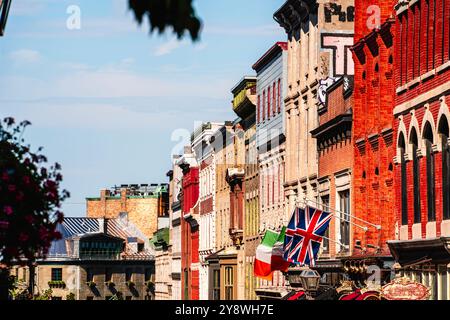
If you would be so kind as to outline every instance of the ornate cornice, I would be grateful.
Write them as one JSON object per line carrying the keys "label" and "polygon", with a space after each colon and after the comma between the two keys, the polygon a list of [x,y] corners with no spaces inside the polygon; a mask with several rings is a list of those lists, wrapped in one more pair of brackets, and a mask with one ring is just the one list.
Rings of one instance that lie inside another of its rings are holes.
{"label": "ornate cornice", "polygon": [[300,26],[301,22],[308,17],[310,12],[317,8],[317,4],[316,1],[304,0],[287,0],[283,5],[283,6],[274,13],[274,19],[278,22],[281,27],[283,27],[288,34]]}

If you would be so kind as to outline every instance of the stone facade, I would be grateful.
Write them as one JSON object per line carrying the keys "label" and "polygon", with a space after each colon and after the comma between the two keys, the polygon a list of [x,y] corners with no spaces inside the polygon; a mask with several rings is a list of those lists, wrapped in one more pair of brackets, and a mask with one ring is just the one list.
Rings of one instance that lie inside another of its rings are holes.
{"label": "stone facade", "polygon": [[318,110],[325,102],[327,88],[341,76],[354,74],[354,69],[351,55],[349,48],[353,43],[354,13],[353,1],[341,1],[338,6],[335,2],[298,1],[292,0],[285,3],[275,14],[275,19],[285,30],[288,36],[288,62],[287,95],[285,99],[286,146],[285,193],[287,204],[287,216],[291,213],[296,204],[302,203],[306,200],[315,203],[318,195],[317,189],[318,185],[317,176],[318,172],[317,143],[310,132],[318,126]]}
{"label": "stone facade", "polygon": [[134,185],[126,186],[112,190],[101,190],[101,194],[99,198],[86,198],[87,203],[86,207],[87,217],[94,218],[118,218],[120,214],[126,212],[130,221],[132,222],[150,239],[157,230],[158,217],[164,216],[168,216],[168,187],[166,183],[159,185]]}
{"label": "stone facade", "polygon": [[[154,266],[147,265],[146,263],[113,263],[85,262],[78,263],[58,262],[40,262],[35,269],[35,281],[36,285],[35,294],[41,294],[48,289],[52,289],[52,298],[55,300],[66,300],[69,294],[73,294],[76,300],[109,300],[118,294],[122,296],[124,300],[153,300],[154,296],[147,289],[146,281],[151,281],[154,274]],[[13,275],[28,282],[28,278],[22,278],[23,274],[29,272],[27,267],[19,267],[12,270]],[[61,273],[61,280],[65,283],[62,285],[52,283],[52,275],[56,272]],[[131,279],[135,286],[129,286],[126,281],[127,273],[131,275]],[[88,286],[89,281],[95,283],[95,286]],[[114,282],[114,286],[108,285],[108,281]]]}

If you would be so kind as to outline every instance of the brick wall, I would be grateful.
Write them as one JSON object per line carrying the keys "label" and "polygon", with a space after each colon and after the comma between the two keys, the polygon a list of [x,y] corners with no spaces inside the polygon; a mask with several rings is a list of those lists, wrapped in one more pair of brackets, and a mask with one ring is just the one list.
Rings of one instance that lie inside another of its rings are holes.
{"label": "brick wall", "polygon": [[92,218],[118,218],[121,212],[127,212],[128,214],[129,221],[136,225],[139,230],[145,234],[147,238],[151,238],[157,229],[157,225],[159,206],[158,197],[151,197],[133,198],[126,196],[126,190],[124,189],[120,198],[108,197],[103,189],[100,198],[94,199],[87,199],[87,217]]}
{"label": "brick wall", "polygon": [[[353,222],[369,227],[367,232],[360,228],[353,226],[352,248],[356,240],[360,240],[364,248],[369,244],[381,247],[384,254],[390,253],[385,242],[394,237],[394,195],[392,161],[395,150],[393,143],[393,135],[391,131],[393,127],[393,108],[395,94],[393,76],[393,47],[392,43],[395,32],[395,25],[382,25],[393,13],[393,7],[396,1],[356,1],[354,61],[355,61],[354,116],[353,129],[354,153],[353,188],[354,192],[353,205],[353,214],[359,218],[382,227],[381,231],[358,221]],[[380,10],[380,22],[382,26],[381,30],[370,28],[372,19],[375,14],[371,5],[376,5]],[[368,254],[376,254],[368,248]],[[355,255],[360,254],[359,250],[354,250]]]}

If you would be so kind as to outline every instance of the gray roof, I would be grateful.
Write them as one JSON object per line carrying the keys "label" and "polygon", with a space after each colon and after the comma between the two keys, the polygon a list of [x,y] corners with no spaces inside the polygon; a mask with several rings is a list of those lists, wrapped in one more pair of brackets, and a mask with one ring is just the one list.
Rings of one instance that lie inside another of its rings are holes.
{"label": "gray roof", "polygon": [[[72,240],[73,238],[80,237],[90,234],[94,234],[103,233],[103,219],[76,217],[65,217],[63,223],[58,225],[57,229],[62,235],[62,239],[52,242],[48,255],[48,258],[52,258],[67,257],[67,242]],[[126,243],[129,239],[134,239],[140,242],[144,242],[146,249],[138,255],[140,260],[145,255],[149,257],[154,255],[149,248],[147,239],[142,239],[142,235],[136,227],[129,222],[124,223],[118,219],[107,219],[107,234],[110,236],[123,239]],[[128,260],[132,259],[133,253],[126,259]]]}

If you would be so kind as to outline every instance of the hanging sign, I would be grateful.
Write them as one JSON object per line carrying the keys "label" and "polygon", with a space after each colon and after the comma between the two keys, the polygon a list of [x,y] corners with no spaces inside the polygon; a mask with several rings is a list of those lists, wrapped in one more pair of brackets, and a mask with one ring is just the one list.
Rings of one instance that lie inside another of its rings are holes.
{"label": "hanging sign", "polygon": [[430,295],[430,289],[424,285],[420,283],[411,280],[405,277],[395,279],[390,283],[382,287],[381,293],[383,298],[390,300],[425,300],[429,299]]}

